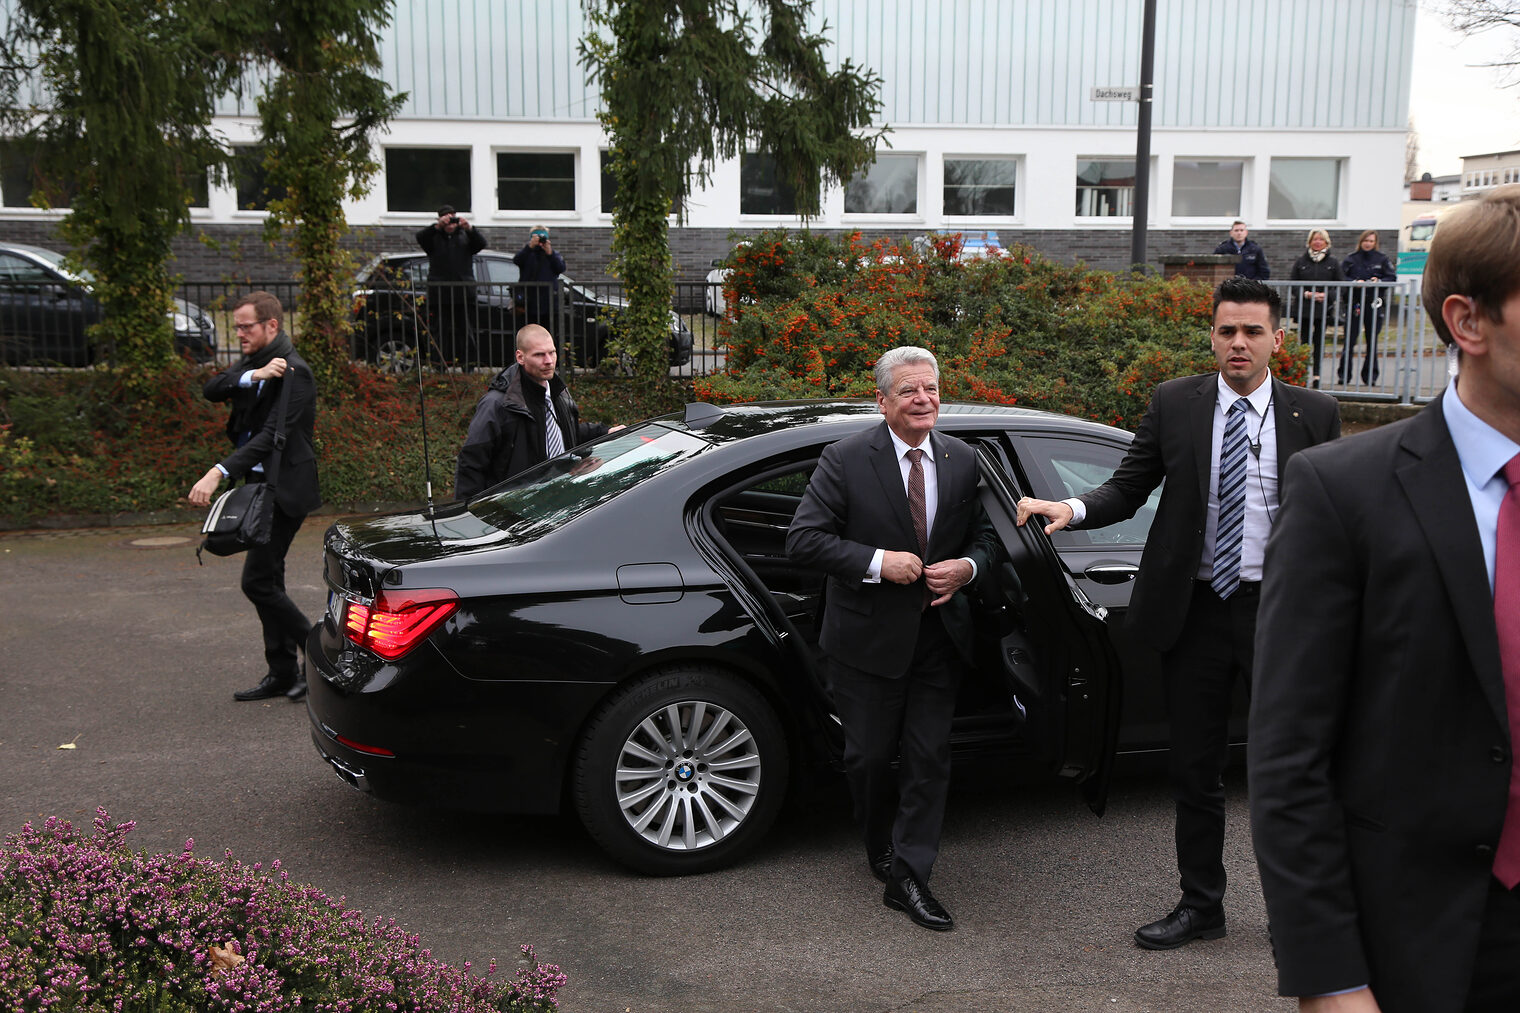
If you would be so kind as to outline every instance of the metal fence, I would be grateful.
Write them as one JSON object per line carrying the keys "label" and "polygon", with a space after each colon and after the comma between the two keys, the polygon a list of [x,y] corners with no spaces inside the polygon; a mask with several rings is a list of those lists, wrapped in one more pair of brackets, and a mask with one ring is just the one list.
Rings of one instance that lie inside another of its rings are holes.
{"label": "metal fence", "polygon": [[[356,286],[350,311],[351,356],[385,370],[402,371],[424,368],[459,370],[496,369],[514,362],[516,332],[527,323],[541,323],[555,338],[564,372],[628,373],[634,363],[618,345],[618,316],[628,305],[617,284],[477,283],[412,283],[408,278],[376,274]],[[79,367],[113,360],[112,349],[92,346],[86,330],[101,319],[100,306],[84,286],[58,281],[28,283],[0,280],[0,355],[5,363],[42,369]],[[299,288],[292,282],[186,282],[179,286],[173,320],[176,351],[195,360],[228,365],[240,357],[231,309],[246,292],[262,289],[277,295],[286,309],[285,328],[299,344],[304,329]],[[718,332],[719,321],[703,310],[714,303],[706,284],[680,284],[671,313],[667,357],[671,376],[691,376],[722,369],[725,361]]]}
{"label": "metal fence", "polygon": [[1418,277],[1389,282],[1320,282],[1268,281],[1284,299],[1284,327],[1311,348],[1310,383],[1341,398],[1415,403],[1427,401],[1439,394],[1447,383],[1445,346],[1437,336],[1421,303]]}
{"label": "metal fence", "polygon": [[[376,272],[356,287],[350,312],[352,357],[388,371],[424,369],[492,370],[514,362],[515,334],[526,323],[542,323],[557,340],[563,372],[629,373],[633,362],[618,346],[618,315],[628,306],[619,284],[428,283]],[[1437,396],[1446,383],[1445,351],[1420,304],[1418,278],[1384,283],[1271,281],[1285,298],[1284,326],[1311,349],[1310,384],[1347,399],[1422,402]],[[100,307],[84,286],[54,281],[0,281],[0,355],[6,363],[46,368],[77,367],[111,359],[110,350],[92,347],[85,331],[100,318]],[[259,288],[275,293],[286,308],[286,329],[299,341],[303,328],[298,286],[289,282],[248,283],[188,282],[181,285],[172,318],[177,352],[197,360],[229,364],[240,356],[231,314],[238,297]],[[667,355],[671,376],[695,376],[724,369],[726,356],[715,311],[723,308],[721,285],[683,283],[676,286]]]}

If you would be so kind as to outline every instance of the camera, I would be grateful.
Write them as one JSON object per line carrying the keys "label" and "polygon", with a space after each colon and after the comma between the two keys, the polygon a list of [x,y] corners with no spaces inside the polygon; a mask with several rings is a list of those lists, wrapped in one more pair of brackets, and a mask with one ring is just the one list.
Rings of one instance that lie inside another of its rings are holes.
{"label": "camera", "polygon": [[456,214],[450,214],[445,220],[445,224],[454,225],[458,225],[460,222],[460,217]]}

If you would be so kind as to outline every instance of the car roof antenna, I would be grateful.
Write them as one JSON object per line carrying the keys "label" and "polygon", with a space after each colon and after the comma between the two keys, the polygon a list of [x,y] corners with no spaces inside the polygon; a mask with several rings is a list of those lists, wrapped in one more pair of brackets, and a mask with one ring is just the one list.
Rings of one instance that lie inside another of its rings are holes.
{"label": "car roof antenna", "polygon": [[[422,362],[423,358],[421,342],[419,339],[415,356],[417,368],[419,411],[423,443],[426,506],[423,514],[430,522],[434,522],[434,507],[431,477],[430,452],[426,420],[424,375]],[[437,535],[435,523],[435,535]]]}

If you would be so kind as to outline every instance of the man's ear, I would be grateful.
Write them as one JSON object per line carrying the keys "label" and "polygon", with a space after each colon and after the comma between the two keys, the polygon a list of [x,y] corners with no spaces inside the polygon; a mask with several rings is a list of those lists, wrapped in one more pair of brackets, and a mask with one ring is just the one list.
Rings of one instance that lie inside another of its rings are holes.
{"label": "man's ear", "polygon": [[1467,355],[1486,353],[1487,335],[1484,325],[1487,318],[1474,298],[1456,293],[1446,296],[1442,304],[1442,317],[1457,346]]}

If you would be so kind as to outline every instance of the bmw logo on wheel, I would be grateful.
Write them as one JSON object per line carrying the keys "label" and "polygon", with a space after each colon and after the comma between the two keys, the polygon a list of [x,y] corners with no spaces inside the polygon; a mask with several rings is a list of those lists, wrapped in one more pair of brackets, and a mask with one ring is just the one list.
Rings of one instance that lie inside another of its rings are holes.
{"label": "bmw logo on wheel", "polygon": [[675,771],[675,775],[678,780],[682,782],[689,782],[695,774],[695,769],[691,763],[683,761],[676,766]]}

